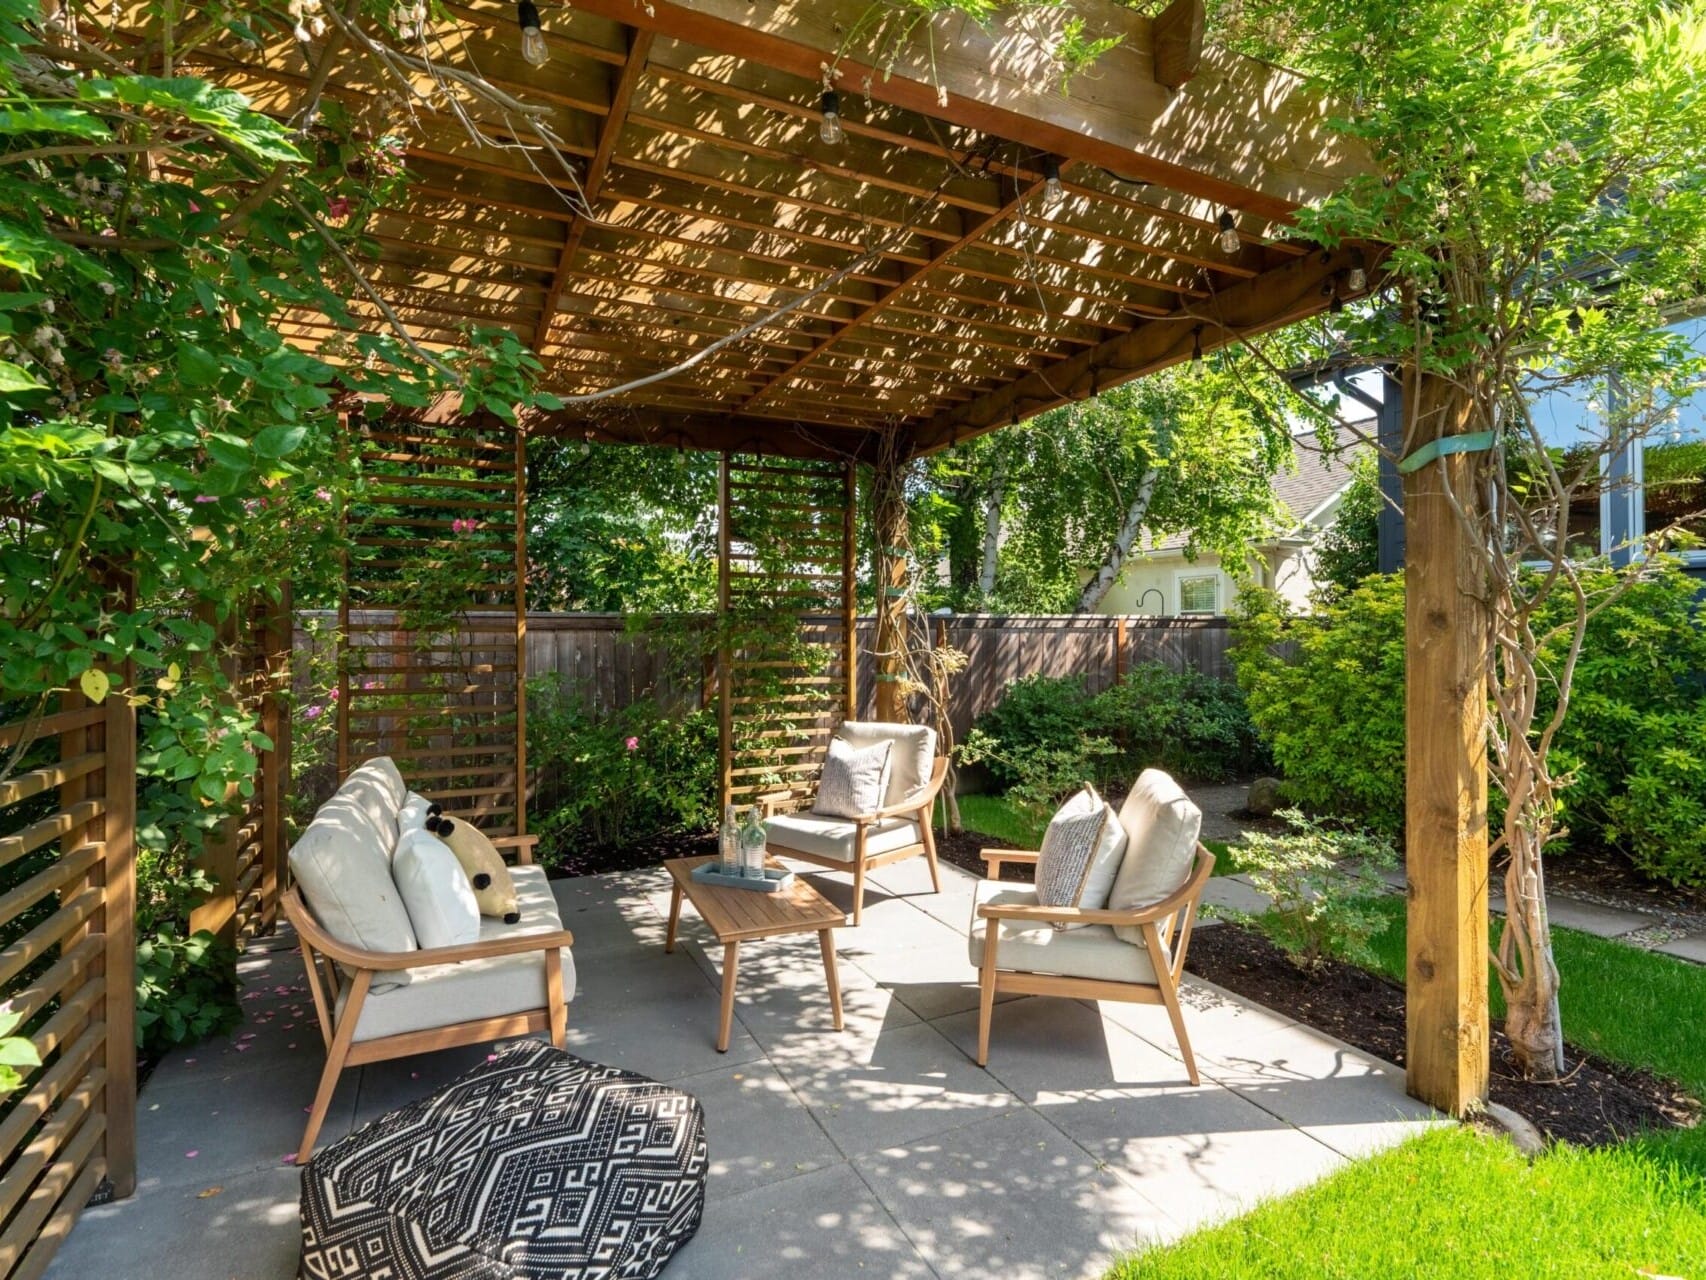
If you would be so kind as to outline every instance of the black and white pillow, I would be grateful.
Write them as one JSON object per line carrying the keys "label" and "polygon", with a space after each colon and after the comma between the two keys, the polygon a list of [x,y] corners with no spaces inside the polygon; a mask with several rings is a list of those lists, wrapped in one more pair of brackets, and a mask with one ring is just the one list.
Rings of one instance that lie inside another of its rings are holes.
{"label": "black and white pillow", "polygon": [[851,818],[873,813],[882,808],[888,785],[892,744],[886,741],[864,748],[856,747],[842,738],[831,738],[812,812],[821,815]]}
{"label": "black and white pillow", "polygon": [[436,1094],[387,1114],[318,1154],[302,1173],[300,1277],[310,1280],[351,1280],[355,1277],[419,1280],[652,1280],[696,1231],[701,1221],[708,1161],[702,1109],[692,1095],[627,1071],[584,1061],[535,1040],[516,1042]]}
{"label": "black and white pillow", "polygon": [[[1100,907],[1106,904],[1107,885],[1100,886],[1100,902],[1086,902],[1086,892],[1098,863],[1104,863],[1104,835],[1113,816],[1106,802],[1091,787],[1085,787],[1062,806],[1051,820],[1043,840],[1035,876],[1038,905],[1050,907]],[[1053,926],[1058,930],[1073,927],[1062,921]],[[1118,852],[1123,855],[1125,841],[1121,839]],[[1117,856],[1112,865],[1117,870]]]}

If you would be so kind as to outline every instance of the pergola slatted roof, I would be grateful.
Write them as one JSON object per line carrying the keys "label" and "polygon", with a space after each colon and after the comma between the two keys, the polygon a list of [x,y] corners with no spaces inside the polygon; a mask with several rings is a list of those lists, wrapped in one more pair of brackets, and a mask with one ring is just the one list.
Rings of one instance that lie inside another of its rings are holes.
{"label": "pergola slatted roof", "polygon": [[[348,55],[333,72],[328,93],[380,131],[401,131],[412,184],[367,227],[379,256],[374,285],[425,346],[458,344],[468,323],[504,326],[541,354],[549,387],[572,402],[563,412],[535,415],[529,428],[613,439],[799,454],[871,456],[873,430],[904,429],[917,449],[933,449],[1324,308],[1349,259],[1288,239],[1288,215],[1366,166],[1324,127],[1325,111],[1290,73],[1200,45],[1200,6],[1180,0],[1157,21],[1099,0],[1076,4],[1089,36],[1118,35],[1121,42],[1061,94],[1047,51],[1065,12],[1043,7],[988,31],[956,15],[939,17],[878,69],[838,42],[870,11],[866,0],[791,0],[763,7],[740,0],[579,0],[544,12],[551,62],[536,69],[521,58],[510,4],[452,5],[424,42],[439,67],[472,70],[521,104],[546,109],[559,156],[552,156],[516,110],[481,100],[454,104],[419,70],[409,99],[368,60]],[[283,111],[309,74],[294,46],[247,53],[235,46],[199,55],[218,78]],[[838,146],[818,138],[821,75],[833,64],[846,135]],[[1229,255],[1218,244],[1220,210],[1237,210],[1240,249]],[[299,316],[290,330],[307,340],[331,331],[324,317]],[[1049,157],[1058,164],[1065,194],[1052,204],[1043,193]],[[611,399],[573,401],[644,377],[658,380]],[[353,311],[380,324],[378,308],[357,298]]]}

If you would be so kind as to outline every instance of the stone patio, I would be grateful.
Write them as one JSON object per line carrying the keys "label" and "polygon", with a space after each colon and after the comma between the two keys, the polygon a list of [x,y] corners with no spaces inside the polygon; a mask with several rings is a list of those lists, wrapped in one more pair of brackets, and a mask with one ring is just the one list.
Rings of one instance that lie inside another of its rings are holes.
{"label": "stone patio", "polygon": [[[569,1013],[572,1051],[685,1086],[705,1104],[712,1162],[708,1209],[700,1233],[668,1269],[683,1279],[794,1277],[1097,1277],[1117,1256],[1236,1213],[1259,1198],[1291,1191],[1435,1121],[1404,1093],[1401,1072],[1365,1054],[1197,980],[1186,985],[1187,1017],[1205,1083],[1189,1086],[1162,1009],[1035,998],[1007,999],[996,1011],[989,1071],[973,1065],[977,990],[964,942],[973,878],[944,863],[944,893],[932,896],[921,859],[874,873],[861,929],[837,931],[847,1030],[833,1032],[817,948],[809,937],[744,944],[731,1050],[714,1052],[718,966],[690,906],[676,955],[662,953],[669,880],[660,870],[556,882],[566,924],[575,932],[580,989]],[[282,937],[243,958],[245,1024],[233,1037],[172,1056],[156,1070],[140,1096],[140,1190],[130,1201],[89,1209],[46,1274],[50,1280],[287,1280],[296,1270],[298,1172],[289,1164],[324,1056],[298,957]],[[348,1071],[322,1138],[325,1142],[450,1079],[485,1053],[466,1049]],[[813,877],[838,904],[850,900],[848,876]]]}

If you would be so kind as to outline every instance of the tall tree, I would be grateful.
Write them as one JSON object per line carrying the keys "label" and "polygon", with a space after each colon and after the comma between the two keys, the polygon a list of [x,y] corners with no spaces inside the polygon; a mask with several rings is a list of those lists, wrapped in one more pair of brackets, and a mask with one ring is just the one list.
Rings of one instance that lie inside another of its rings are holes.
{"label": "tall tree", "polygon": [[1094,611],[1143,541],[1184,533],[1193,548],[1218,553],[1236,573],[1249,538],[1262,531],[1273,512],[1271,477],[1292,460],[1290,429],[1282,408],[1285,390],[1264,365],[1243,353],[1229,353],[1105,392],[1092,400],[1058,409],[952,450],[927,476],[918,500],[949,503],[967,534],[946,548],[977,559],[950,567],[958,601],[1018,612]]}
{"label": "tall tree", "polygon": [[[1559,833],[1557,792],[1569,782],[1551,763],[1589,618],[1604,605],[1569,541],[1570,508],[1600,484],[1600,459],[1618,457],[1702,386],[1702,362],[1666,324],[1680,307],[1699,303],[1706,266],[1706,7],[1701,0],[1365,0],[1253,0],[1222,8],[1223,33],[1237,44],[1297,65],[1346,110],[1340,125],[1367,145],[1380,171],[1298,217],[1300,231],[1322,242],[1365,241],[1391,246],[1379,303],[1347,312],[1331,356],[1403,365],[1412,425],[1446,419],[1471,452],[1427,464],[1466,545],[1456,590],[1489,620],[1476,642],[1484,655],[1492,777],[1506,800],[1491,852],[1505,859],[1506,911],[1494,963],[1509,1009],[1506,1026],[1520,1068],[1535,1078],[1558,1078],[1565,1065],[1541,853]],[[1537,394],[1557,392],[1601,406],[1596,445],[1567,459],[1532,412]]]}

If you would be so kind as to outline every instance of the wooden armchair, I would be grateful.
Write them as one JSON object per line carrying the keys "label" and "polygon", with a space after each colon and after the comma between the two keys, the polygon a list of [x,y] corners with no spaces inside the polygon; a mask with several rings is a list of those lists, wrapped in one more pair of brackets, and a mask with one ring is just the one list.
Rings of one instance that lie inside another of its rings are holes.
{"label": "wooden armchair", "polygon": [[[971,960],[980,970],[980,1010],[977,1063],[987,1066],[991,1023],[996,992],[1158,1004],[1166,1007],[1192,1084],[1200,1083],[1177,994],[1203,889],[1212,872],[1215,856],[1198,842],[1190,874],[1178,888],[1154,904],[1126,911],[1038,906],[1032,886],[1000,882],[1001,868],[1007,863],[1035,865],[1040,855],[1034,851],[983,849],[988,876],[978,887],[970,938]],[[1054,925],[1065,923],[1084,927],[1060,931]]]}
{"label": "wooden armchair", "polygon": [[923,854],[927,859],[935,892],[941,889],[933,829],[933,809],[947,772],[948,758],[934,755],[935,733],[927,727],[871,722],[845,722],[836,732],[862,745],[886,738],[894,743],[890,778],[883,808],[851,818],[816,814],[808,811],[779,812],[785,804],[801,800],[794,790],[774,792],[758,798],[765,811],[769,851],[776,856],[797,859],[835,870],[852,870],[854,890],[853,926],[861,924],[866,871]]}

